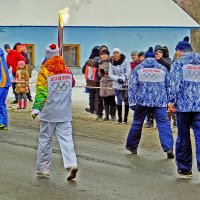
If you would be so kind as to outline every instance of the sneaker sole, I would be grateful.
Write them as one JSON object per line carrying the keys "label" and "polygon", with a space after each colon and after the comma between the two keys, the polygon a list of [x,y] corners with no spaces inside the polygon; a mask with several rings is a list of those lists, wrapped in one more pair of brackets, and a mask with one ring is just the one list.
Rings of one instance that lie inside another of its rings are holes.
{"label": "sneaker sole", "polygon": [[179,174],[179,178],[182,179],[187,179],[192,178],[192,175],[185,175]]}
{"label": "sneaker sole", "polygon": [[49,178],[49,174],[45,174],[43,173],[37,172],[37,178]]}
{"label": "sneaker sole", "polygon": [[72,169],[70,174],[67,178],[68,181],[72,180],[77,177],[76,176],[76,175],[78,171],[78,168],[74,168]]}

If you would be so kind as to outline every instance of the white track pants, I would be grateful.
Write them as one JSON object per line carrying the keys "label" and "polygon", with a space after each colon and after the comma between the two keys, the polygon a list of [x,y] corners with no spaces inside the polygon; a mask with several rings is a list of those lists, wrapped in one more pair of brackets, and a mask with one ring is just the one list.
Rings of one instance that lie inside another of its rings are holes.
{"label": "white track pants", "polygon": [[60,147],[63,159],[64,166],[65,170],[66,168],[77,167],[77,160],[74,148],[74,145],[72,137],[72,127],[71,122],[60,122],[56,123],[52,122],[40,121],[40,131],[38,149],[37,157],[36,166],[37,171],[43,171],[48,172],[50,168],[51,162],[52,146],[51,141],[52,143],[52,136],[55,131],[55,135],[56,134]]}

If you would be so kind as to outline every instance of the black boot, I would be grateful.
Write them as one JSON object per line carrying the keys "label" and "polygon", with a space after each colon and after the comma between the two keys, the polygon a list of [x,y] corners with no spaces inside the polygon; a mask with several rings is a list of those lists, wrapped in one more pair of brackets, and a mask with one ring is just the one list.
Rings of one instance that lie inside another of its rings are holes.
{"label": "black boot", "polygon": [[118,116],[118,120],[117,123],[122,123],[122,105],[117,105]]}
{"label": "black boot", "polygon": [[105,116],[104,121],[108,121],[109,119],[109,106],[106,106],[104,107],[105,111]]}
{"label": "black boot", "polygon": [[110,106],[110,112],[111,118],[114,122],[116,119],[116,106]]}
{"label": "black boot", "polygon": [[125,111],[123,123],[126,124],[127,124],[127,120],[129,111],[129,105],[125,105]]}

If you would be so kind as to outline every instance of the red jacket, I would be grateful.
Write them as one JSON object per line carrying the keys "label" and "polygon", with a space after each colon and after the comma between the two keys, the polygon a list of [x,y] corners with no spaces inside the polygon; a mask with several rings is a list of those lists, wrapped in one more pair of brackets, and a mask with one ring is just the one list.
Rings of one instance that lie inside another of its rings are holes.
{"label": "red jacket", "polygon": [[17,70],[18,62],[18,61],[22,61],[26,62],[26,61],[25,57],[21,55],[18,51],[14,50],[12,50],[8,53],[7,58],[7,62],[8,68],[12,67],[12,71],[13,75],[15,75]]}
{"label": "red jacket", "polygon": [[131,70],[132,70],[139,64],[141,63],[139,61],[133,62],[134,61],[130,62]]}

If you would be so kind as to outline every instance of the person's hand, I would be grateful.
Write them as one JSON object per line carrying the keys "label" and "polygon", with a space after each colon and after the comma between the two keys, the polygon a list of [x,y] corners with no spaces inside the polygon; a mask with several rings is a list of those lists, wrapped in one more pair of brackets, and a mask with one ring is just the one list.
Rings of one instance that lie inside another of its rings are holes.
{"label": "person's hand", "polygon": [[168,110],[171,112],[175,112],[175,109],[172,103],[168,103]]}
{"label": "person's hand", "polygon": [[35,109],[33,109],[31,113],[31,115],[33,118],[33,119],[37,118],[35,117],[38,116],[40,112],[39,110]]}
{"label": "person's hand", "polygon": [[124,83],[123,79],[119,78],[118,77],[117,81],[119,84],[123,84]]}

